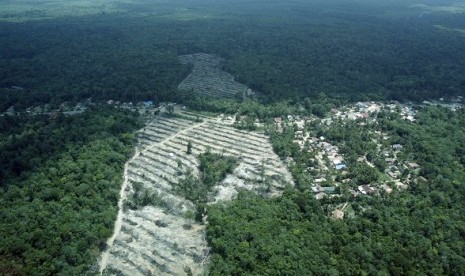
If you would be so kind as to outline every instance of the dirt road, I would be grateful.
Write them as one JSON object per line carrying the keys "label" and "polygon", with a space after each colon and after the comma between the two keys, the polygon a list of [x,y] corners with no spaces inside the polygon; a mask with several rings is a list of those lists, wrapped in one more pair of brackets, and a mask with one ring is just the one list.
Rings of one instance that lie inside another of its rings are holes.
{"label": "dirt road", "polygon": [[117,218],[115,222],[114,230],[112,235],[107,241],[107,248],[102,254],[99,263],[99,272],[101,276],[103,272],[107,266],[109,255],[111,248],[116,238],[119,234],[121,230],[123,215],[123,205],[126,199],[125,191],[129,183],[128,172],[128,168],[130,163],[132,162],[142,154],[147,151],[156,146],[164,143],[182,134],[200,126],[206,123],[211,120],[206,120],[201,123],[195,124],[178,132],[175,134],[170,136],[163,140],[148,147],[141,152],[138,151],[137,148],[135,153],[131,159],[127,161],[124,167],[123,182],[122,187],[121,185],[120,195],[118,203],[118,211]]}

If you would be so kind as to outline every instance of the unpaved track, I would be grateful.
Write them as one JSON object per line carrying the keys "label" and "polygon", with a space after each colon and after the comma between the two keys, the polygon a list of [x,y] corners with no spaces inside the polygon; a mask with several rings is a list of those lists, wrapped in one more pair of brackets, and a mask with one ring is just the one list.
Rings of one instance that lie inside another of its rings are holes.
{"label": "unpaved track", "polygon": [[155,143],[149,147],[145,148],[141,153],[136,149],[135,153],[132,158],[125,163],[124,170],[123,178],[124,180],[120,192],[120,197],[118,203],[118,212],[113,233],[111,237],[107,241],[107,248],[102,254],[99,264],[99,272],[101,276],[104,270],[107,266],[110,250],[116,238],[120,233],[122,224],[123,216],[123,204],[126,199],[126,195],[125,190],[127,188],[129,181],[128,174],[128,170],[129,164],[135,160],[140,154],[148,151],[158,145],[163,144],[189,131],[202,125],[207,123],[210,120],[205,120],[201,123],[195,124],[176,133],[159,142],[160,143]]}
{"label": "unpaved track", "polygon": [[[207,118],[201,123],[197,123],[182,117],[160,117],[146,125],[139,134],[139,142],[142,146],[125,166],[117,219],[112,237],[108,241],[108,248],[101,256],[99,270],[101,274],[137,276],[138,275],[204,275],[208,269],[209,248],[206,239],[206,225],[195,221],[193,216],[197,210],[195,204],[175,192],[172,188],[190,173],[198,178],[199,155],[209,150],[215,153],[238,158],[239,164],[225,179],[216,185],[208,196],[209,204],[233,200],[241,190],[248,190],[267,196],[279,196],[286,185],[293,185],[292,177],[280,159],[274,152],[267,136],[257,133],[238,130],[232,127],[233,121],[220,116]],[[136,204],[136,182],[140,190],[155,194],[156,204],[142,205],[135,208],[126,208],[127,203]],[[187,154],[186,149],[190,140],[193,153]],[[188,116],[193,119],[198,116]]]}

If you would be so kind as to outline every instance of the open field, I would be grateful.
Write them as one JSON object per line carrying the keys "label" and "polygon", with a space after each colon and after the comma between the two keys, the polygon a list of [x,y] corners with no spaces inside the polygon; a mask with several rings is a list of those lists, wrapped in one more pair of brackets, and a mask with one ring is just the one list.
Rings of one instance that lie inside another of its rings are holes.
{"label": "open field", "polygon": [[132,0],[125,1],[103,0],[98,1],[80,0],[63,1],[61,0],[35,1],[29,1],[7,0],[0,3],[1,8],[0,13],[0,21],[14,21],[37,20],[49,19],[58,17],[71,16],[81,16],[85,15],[121,12],[123,11],[122,6],[123,3],[130,3]]}
{"label": "open field", "polygon": [[[292,177],[278,157],[273,151],[267,137],[262,134],[237,130],[231,126],[232,122],[218,118],[201,117],[204,121],[194,120],[199,116],[185,113],[183,117],[157,117],[139,132],[139,147],[134,156],[127,164],[125,168],[120,207],[114,235],[108,242],[108,249],[102,256],[99,270],[109,274],[138,275],[183,275],[191,272],[195,275],[203,273],[208,262],[208,247],[205,237],[205,224],[194,221],[193,216],[197,210],[195,204],[175,193],[172,188],[189,173],[199,178],[199,162],[196,156],[207,151],[236,157],[240,162],[232,173],[214,187],[208,198],[209,204],[234,198],[241,189],[250,190],[268,196],[279,195],[286,184],[293,185]],[[148,195],[149,204],[143,204],[140,195]],[[192,144],[192,154],[187,154],[187,145],[190,140]]]}
{"label": "open field", "polygon": [[198,53],[197,54],[185,55],[179,57],[182,64],[193,64],[193,71],[179,84],[179,90],[190,91],[203,95],[217,97],[233,97],[237,95],[244,96],[248,89],[246,86],[235,81],[233,76],[225,71],[221,70],[220,66],[223,61],[223,59],[217,56],[208,54]]}

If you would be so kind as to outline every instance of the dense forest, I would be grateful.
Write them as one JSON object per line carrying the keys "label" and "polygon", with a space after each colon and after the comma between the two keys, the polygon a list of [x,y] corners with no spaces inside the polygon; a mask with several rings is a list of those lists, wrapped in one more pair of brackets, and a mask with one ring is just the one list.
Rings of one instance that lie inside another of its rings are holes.
{"label": "dense forest", "polygon": [[[454,14],[429,13],[420,17],[421,11],[410,8],[407,3],[392,5],[389,10],[383,5],[329,3],[316,1],[311,3],[301,1],[260,3],[251,3],[221,1],[215,4],[207,2],[151,5],[145,2],[128,4],[126,13],[103,14],[17,22],[0,22],[0,105],[1,112],[11,106],[22,108],[43,102],[50,102],[57,105],[64,101],[81,100],[90,97],[95,99],[142,100],[177,100],[176,87],[189,71],[188,66],[182,66],[177,59],[177,55],[201,52],[217,54],[227,59],[223,67],[243,82],[259,92],[265,102],[287,99],[298,100],[325,95],[334,98],[357,99],[405,99],[418,100],[434,97],[463,94],[465,82],[463,75],[465,60],[463,48],[465,37],[454,31],[465,23],[460,13]],[[20,87],[25,90],[13,90],[11,86]]]}
{"label": "dense forest", "polygon": [[139,119],[132,113],[99,106],[84,114],[71,117],[60,116],[54,119],[38,116],[16,117],[0,117],[1,134],[0,139],[1,164],[0,201],[0,275],[49,275],[59,273],[63,275],[77,275],[91,270],[112,231],[121,181],[123,165],[133,150],[134,130],[141,126]]}

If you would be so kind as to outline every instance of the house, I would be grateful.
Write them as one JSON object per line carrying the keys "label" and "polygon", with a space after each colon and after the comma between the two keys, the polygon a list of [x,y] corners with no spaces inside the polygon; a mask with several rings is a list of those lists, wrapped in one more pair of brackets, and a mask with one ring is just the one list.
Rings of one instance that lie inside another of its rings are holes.
{"label": "house", "polygon": [[338,209],[337,209],[333,211],[332,214],[332,218],[336,220],[341,219],[345,218],[344,217],[344,212]]}
{"label": "house", "polygon": [[391,146],[393,148],[391,149],[398,150],[399,150],[403,148],[404,147],[400,144],[395,144]]}
{"label": "house", "polygon": [[148,108],[153,106],[153,101],[145,101],[144,104],[145,107]]}
{"label": "house", "polygon": [[388,171],[387,173],[390,177],[395,179],[396,177],[397,179],[398,174],[396,172]]}
{"label": "house", "polygon": [[275,116],[274,121],[276,124],[281,124],[282,120],[282,118],[280,117],[276,117]]}
{"label": "house", "polygon": [[321,192],[317,194],[316,193],[315,197],[318,201],[319,200],[323,199],[326,195],[325,193]]}
{"label": "house", "polygon": [[360,108],[366,108],[369,106],[365,103],[359,102],[355,104],[357,105],[356,106]]}
{"label": "house", "polygon": [[393,158],[385,158],[385,162],[389,164],[393,164],[395,161],[395,159]]}
{"label": "house", "polygon": [[393,189],[387,185],[385,184],[384,184],[380,187],[382,187],[387,194],[388,194],[392,193]]}
{"label": "house", "polygon": [[410,162],[409,164],[408,162],[408,166],[412,169],[416,169],[420,167],[419,166],[418,164],[414,162]]}
{"label": "house", "polygon": [[341,163],[342,164],[339,164],[335,166],[336,170],[341,170],[346,169],[346,165]]}
{"label": "house", "polygon": [[372,195],[376,193],[376,190],[370,186],[368,185],[362,185],[358,186],[358,189],[362,194],[367,195]]}
{"label": "house", "polygon": [[320,192],[322,192],[326,194],[330,194],[335,193],[336,189],[335,187],[320,187]]}
{"label": "house", "polygon": [[342,162],[340,158],[336,158],[332,161],[335,166],[340,165]]}

